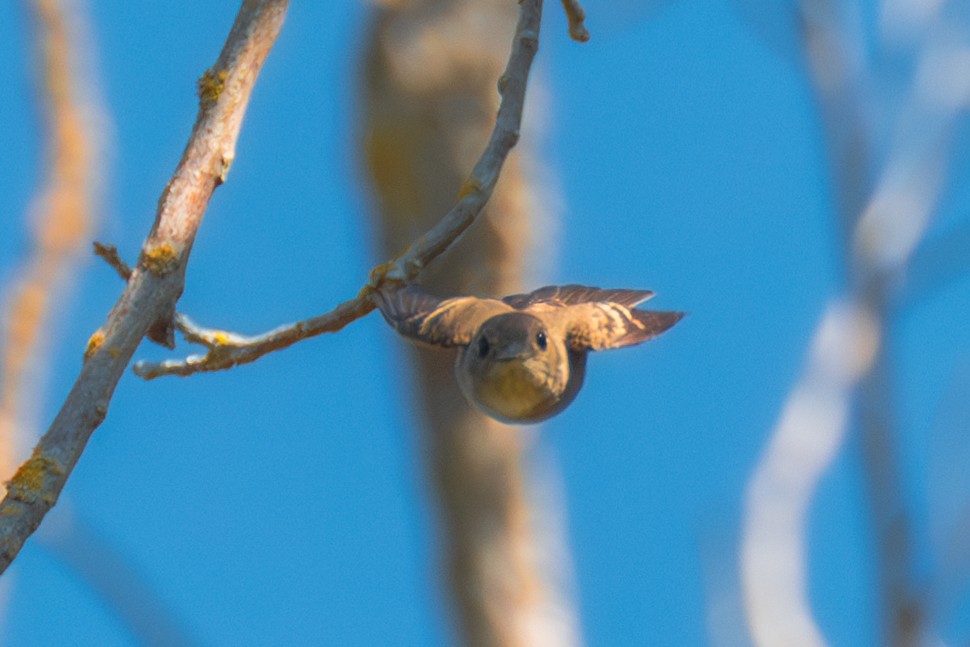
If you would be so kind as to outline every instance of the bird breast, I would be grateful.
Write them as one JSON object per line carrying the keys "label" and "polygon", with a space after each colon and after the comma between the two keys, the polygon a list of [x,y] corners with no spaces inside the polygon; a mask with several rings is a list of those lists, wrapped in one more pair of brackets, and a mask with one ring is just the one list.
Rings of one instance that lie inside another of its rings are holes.
{"label": "bird breast", "polygon": [[457,378],[462,391],[467,399],[490,415],[506,422],[523,423],[539,421],[552,415],[560,409],[557,405],[566,389],[569,379],[569,366],[567,361],[550,361],[551,357],[539,356],[501,361],[479,361],[469,352],[461,355],[456,366]]}

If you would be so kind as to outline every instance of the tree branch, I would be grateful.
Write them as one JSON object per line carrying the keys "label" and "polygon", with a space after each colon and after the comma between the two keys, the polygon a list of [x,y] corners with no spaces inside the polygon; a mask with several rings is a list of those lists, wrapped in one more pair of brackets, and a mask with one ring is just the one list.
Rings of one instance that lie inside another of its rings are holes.
{"label": "tree branch", "polygon": [[194,239],[213,190],[224,181],[235,152],[235,145],[251,91],[260,69],[281,28],[288,5],[287,0],[246,0],[240,9],[224,47],[215,65],[205,73],[199,83],[200,111],[181,161],[160,199],[156,219],[127,287],[103,326],[91,338],[79,376],[50,428],[35,448],[32,456],[8,483],[8,493],[0,504],[0,572],[4,571],[56,501],[90,436],[103,420],[117,383],[142,338],[154,329],[156,336],[169,329],[176,302],[183,289],[186,266]]}
{"label": "tree branch", "polygon": [[217,371],[252,362],[269,353],[292,345],[304,339],[338,330],[375,310],[374,291],[409,283],[431,262],[451,246],[477,218],[493,193],[500,172],[509,153],[518,140],[529,72],[538,46],[542,0],[523,0],[507,67],[497,83],[501,101],[494,128],[487,146],[460,190],[458,202],[435,226],[395,258],[374,268],[358,296],[342,303],[328,313],[294,323],[286,324],[260,335],[246,336],[221,330],[200,328],[182,315],[174,317],[174,323],[184,331],[187,340],[205,345],[207,354],[157,362],[138,361],[134,367],[135,374],[147,379],[168,375],[188,376],[200,372]]}

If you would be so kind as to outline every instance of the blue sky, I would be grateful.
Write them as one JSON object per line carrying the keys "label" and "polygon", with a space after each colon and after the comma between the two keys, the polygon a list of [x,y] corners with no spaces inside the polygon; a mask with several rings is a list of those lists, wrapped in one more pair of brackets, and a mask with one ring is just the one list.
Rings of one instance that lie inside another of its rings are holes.
{"label": "blue sky", "polygon": [[[798,371],[825,301],[840,291],[839,247],[821,127],[810,85],[785,42],[764,38],[731,3],[686,1],[633,12],[629,25],[601,3],[587,3],[592,40],[583,46],[569,41],[558,3],[548,2],[536,70],[549,89],[546,156],[561,185],[564,214],[556,235],[558,264],[547,273],[553,282],[654,289],[656,308],[686,310],[691,316],[660,340],[634,350],[592,356],[586,386],[573,406],[542,428],[537,456],[561,475],[584,636],[590,645],[707,645],[706,597],[708,586],[736,586],[733,558],[744,486]],[[336,335],[318,338],[229,372],[145,383],[129,373],[119,385],[106,422],[97,430],[67,488],[64,500],[131,563],[201,644],[446,645],[450,638],[437,571],[434,520],[402,370],[402,343],[372,315]],[[375,259],[355,148],[355,75],[366,9],[359,3],[296,3],[256,86],[228,183],[216,192],[193,252],[181,308],[202,323],[251,333],[321,312],[356,293]],[[236,3],[138,3],[88,0],[102,83],[113,125],[100,237],[133,258],[153,219],[156,200],[178,160],[196,112],[195,79],[215,60],[233,18]],[[966,428],[968,410],[948,392],[965,392],[970,363],[970,284],[966,277],[934,292],[900,317],[892,345],[902,371],[898,389],[904,424],[905,480],[914,518],[931,526],[926,496],[966,498],[966,492],[947,490],[939,448],[952,457],[968,453],[962,442],[931,432],[943,416]],[[824,633],[837,645],[877,645],[875,575],[856,440],[851,435],[814,500],[810,527],[811,599]],[[7,644],[130,645],[134,639],[95,593],[40,542],[32,541],[4,579],[10,591],[3,628]],[[38,132],[32,101],[26,18],[19,3],[0,5],[0,125],[1,279],[8,279],[28,240],[21,219],[39,177]],[[76,375],[85,341],[102,321],[122,288],[112,272],[91,261],[59,322],[41,424],[46,426]],[[945,194],[943,224],[966,222],[966,189]],[[172,354],[145,344],[136,357],[158,359]],[[957,155],[954,186],[966,175],[966,155]]]}

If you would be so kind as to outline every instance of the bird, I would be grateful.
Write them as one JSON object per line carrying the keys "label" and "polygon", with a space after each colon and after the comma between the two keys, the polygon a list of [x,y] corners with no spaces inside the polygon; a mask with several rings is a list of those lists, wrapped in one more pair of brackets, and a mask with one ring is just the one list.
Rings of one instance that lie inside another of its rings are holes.
{"label": "bird", "polygon": [[604,289],[579,285],[546,286],[528,293],[496,298],[463,296],[441,299],[412,284],[378,291],[375,301],[387,323],[400,335],[421,346],[459,349],[454,369],[460,390],[470,403],[488,415],[506,424],[533,424],[559,414],[575,399],[584,381],[588,352],[638,345],[668,330],[684,317],[684,312],[639,310],[634,307],[655,295],[650,290]]}

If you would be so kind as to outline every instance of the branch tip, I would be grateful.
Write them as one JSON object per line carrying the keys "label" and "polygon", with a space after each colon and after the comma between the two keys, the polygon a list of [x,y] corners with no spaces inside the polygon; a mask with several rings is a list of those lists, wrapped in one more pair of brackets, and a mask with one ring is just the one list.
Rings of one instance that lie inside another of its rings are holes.
{"label": "branch tip", "polygon": [[575,41],[584,43],[589,41],[591,35],[585,25],[586,13],[578,0],[561,0],[568,19],[569,27],[569,35]]}
{"label": "branch tip", "polygon": [[116,246],[109,244],[105,244],[98,241],[93,241],[93,250],[95,255],[100,257],[114,269],[122,279],[126,281],[130,279],[132,272],[131,267],[121,258]]}

